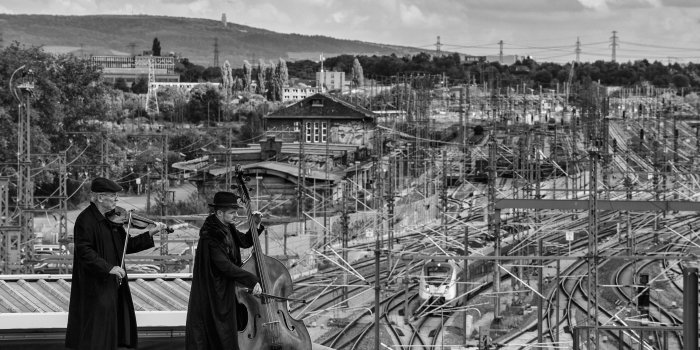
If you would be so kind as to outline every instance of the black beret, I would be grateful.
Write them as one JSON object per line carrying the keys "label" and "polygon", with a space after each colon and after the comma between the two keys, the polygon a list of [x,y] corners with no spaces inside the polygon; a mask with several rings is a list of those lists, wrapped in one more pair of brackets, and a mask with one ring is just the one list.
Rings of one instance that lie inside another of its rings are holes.
{"label": "black beret", "polygon": [[105,192],[114,193],[122,191],[122,187],[113,181],[105,178],[100,177],[96,178],[92,181],[91,188],[92,192],[104,193]]}

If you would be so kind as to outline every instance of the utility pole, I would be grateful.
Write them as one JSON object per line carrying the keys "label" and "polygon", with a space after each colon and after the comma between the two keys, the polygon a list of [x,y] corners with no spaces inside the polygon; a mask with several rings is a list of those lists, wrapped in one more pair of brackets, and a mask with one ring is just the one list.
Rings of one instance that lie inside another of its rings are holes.
{"label": "utility pole", "polygon": [[150,173],[152,165],[152,163],[148,162],[146,170],[147,170],[146,175],[145,190],[147,195],[146,206],[146,213],[150,213],[151,192]]}
{"label": "utility pole", "polygon": [[[342,250],[341,252],[344,262],[348,262],[348,250],[349,228],[349,218],[347,206],[347,198],[348,192],[347,190],[348,182],[346,178],[341,181],[342,191],[342,210],[341,215],[342,237]],[[342,299],[345,307],[349,306],[347,303],[348,297],[348,275],[347,270],[344,269],[343,276]]]}
{"label": "utility pole", "polygon": [[441,216],[441,223],[442,231],[444,235],[444,243],[447,244],[447,196],[447,166],[446,151],[443,147],[442,154],[442,163],[443,167],[442,172],[442,177],[440,194],[442,215]]}
{"label": "utility pole", "polygon": [[[33,245],[28,243],[34,238],[33,222],[34,216],[32,212],[33,204],[34,183],[31,174],[31,98],[33,94],[34,86],[34,76],[32,70],[28,70],[26,74],[17,86],[12,86],[12,81],[15,73],[25,68],[24,65],[15,70],[10,78],[10,87],[15,98],[19,104],[18,109],[19,116],[18,131],[18,156],[17,205],[18,209],[13,217],[18,217],[20,232],[19,242],[20,246],[26,245],[27,252],[33,253]],[[20,266],[20,270],[25,270],[25,268]],[[18,89],[20,94],[16,93]]]}
{"label": "utility pole", "polygon": [[[469,290],[469,280],[468,259],[464,260],[463,276],[462,276],[464,283],[462,284],[463,288],[461,288],[463,297],[462,301],[462,305],[467,305],[468,301],[468,296],[467,294]],[[465,225],[464,232],[464,255],[467,256],[469,255],[469,227]],[[466,310],[464,313],[464,323],[463,323],[465,331],[465,346],[470,335],[467,331],[468,316]]]}
{"label": "utility pole", "polygon": [[303,164],[304,155],[303,150],[304,150],[305,134],[305,124],[300,126],[301,129],[299,135],[299,151],[297,187],[297,215],[298,225],[297,232],[300,236],[304,234],[304,225],[303,221],[305,221],[303,214],[304,199],[303,190],[304,175],[305,171]]}
{"label": "utility pole", "polygon": [[619,44],[617,42],[618,38],[616,34],[618,32],[616,31],[612,31],[613,35],[610,39],[612,40],[612,42],[610,46],[612,47],[612,62],[616,62],[616,49]]}
{"label": "utility pole", "polygon": [[100,169],[101,169],[100,173],[102,177],[108,178],[109,176],[108,156],[107,158],[108,151],[108,145],[104,135],[102,133],[101,136],[101,165]]}
{"label": "utility pole", "polygon": [[[500,214],[500,210],[496,213],[495,206],[495,186],[497,173],[496,168],[497,144],[495,131],[495,127],[490,134],[491,139],[489,142],[489,163],[488,186],[488,232],[492,233],[495,239],[494,244],[494,256],[497,257],[501,255],[500,229],[497,223],[500,218],[496,217]],[[494,320],[500,320],[500,269],[496,261],[493,269],[494,303]]]}
{"label": "utility pole", "polygon": [[[165,134],[162,146],[163,156],[161,174],[161,189],[160,214],[162,218],[166,217],[168,214],[167,208],[169,204],[168,193],[169,195],[168,166],[167,160],[168,150],[168,135]],[[167,256],[169,253],[168,241],[169,235],[164,232],[160,232],[160,245],[161,243],[160,252],[161,256]],[[167,274],[168,270],[168,266],[165,260],[163,260],[161,271]]]}
{"label": "utility pole", "polygon": [[589,297],[587,301],[587,322],[593,326],[595,335],[595,344],[592,348],[597,349],[599,344],[598,325],[598,295],[597,291],[598,281],[597,265],[598,261],[598,227],[597,191],[598,171],[598,164],[600,153],[595,141],[589,151],[589,161],[590,171],[589,192],[588,235],[588,251],[587,255],[588,275],[588,287],[589,295],[593,293],[593,298]]}
{"label": "utility pole", "polygon": [[[66,247],[66,249],[61,249],[59,254],[64,255],[68,253],[68,239],[67,216],[67,199],[68,201],[67,188],[68,174],[67,167],[66,150],[60,152],[59,157],[59,194],[60,202],[59,209],[60,213],[59,218],[59,233],[58,242]],[[60,273],[66,273],[68,272],[65,264],[60,264],[59,267]]]}

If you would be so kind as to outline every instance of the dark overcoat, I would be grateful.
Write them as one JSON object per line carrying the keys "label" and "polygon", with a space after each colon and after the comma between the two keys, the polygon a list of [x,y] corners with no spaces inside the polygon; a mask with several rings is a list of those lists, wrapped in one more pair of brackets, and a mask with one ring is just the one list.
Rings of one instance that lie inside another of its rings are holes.
{"label": "dark overcoat", "polygon": [[[186,324],[186,350],[221,350],[238,350],[237,301],[235,290],[236,283],[252,289],[259,281],[258,277],[240,267],[242,265],[240,248],[248,248],[254,245],[250,229],[245,235],[237,230],[234,225],[223,224],[215,215],[210,215],[205,221],[200,231],[200,236],[196,251]],[[260,227],[258,232],[263,232],[264,228]]]}
{"label": "dark overcoat", "polygon": [[[109,223],[93,202],[89,207],[80,213],[75,222],[74,235],[75,252],[74,256],[68,320],[65,344],[68,349],[107,350],[122,347],[137,348],[137,329],[135,313],[127,277],[119,286],[116,276],[108,273],[115,266],[120,266],[126,234],[124,227],[120,226],[116,227]],[[150,233],[146,232],[129,239],[127,246],[127,253],[135,253],[155,246]]]}

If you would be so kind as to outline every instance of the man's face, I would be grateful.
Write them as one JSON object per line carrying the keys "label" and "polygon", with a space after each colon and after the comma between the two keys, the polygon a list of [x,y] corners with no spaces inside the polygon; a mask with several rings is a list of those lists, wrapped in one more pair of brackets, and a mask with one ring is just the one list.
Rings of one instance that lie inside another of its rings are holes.
{"label": "man's face", "polygon": [[111,210],[115,208],[118,200],[118,194],[116,193],[100,193],[98,202],[104,208],[108,210]]}
{"label": "man's face", "polygon": [[225,223],[228,224],[233,224],[236,217],[237,209],[233,208],[225,208],[227,209],[223,209],[219,210],[220,216],[220,220]]}

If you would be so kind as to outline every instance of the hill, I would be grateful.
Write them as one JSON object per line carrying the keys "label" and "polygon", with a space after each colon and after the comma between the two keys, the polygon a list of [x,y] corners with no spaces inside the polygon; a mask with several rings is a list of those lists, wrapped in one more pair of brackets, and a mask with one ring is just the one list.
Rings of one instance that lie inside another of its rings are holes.
{"label": "hill", "polygon": [[318,61],[321,51],[327,57],[343,54],[380,55],[396,54],[400,56],[421,51],[420,49],[332,38],[325,36],[312,36],[296,34],[285,34],[228,22],[225,27],[221,21],[190,18],[140,15],[101,15],[79,16],[23,15],[0,14],[0,24],[4,45],[16,41],[26,45],[43,45],[47,52],[62,53],[72,52],[79,55],[105,55],[137,53],[151,49],[154,37],[160,40],[163,56],[173,51],[199,65],[212,66],[214,61],[214,42],[218,39],[219,63],[229,60],[234,67],[242,65],[244,59],[253,63],[259,59],[276,60],[281,57],[287,60],[309,59]]}

